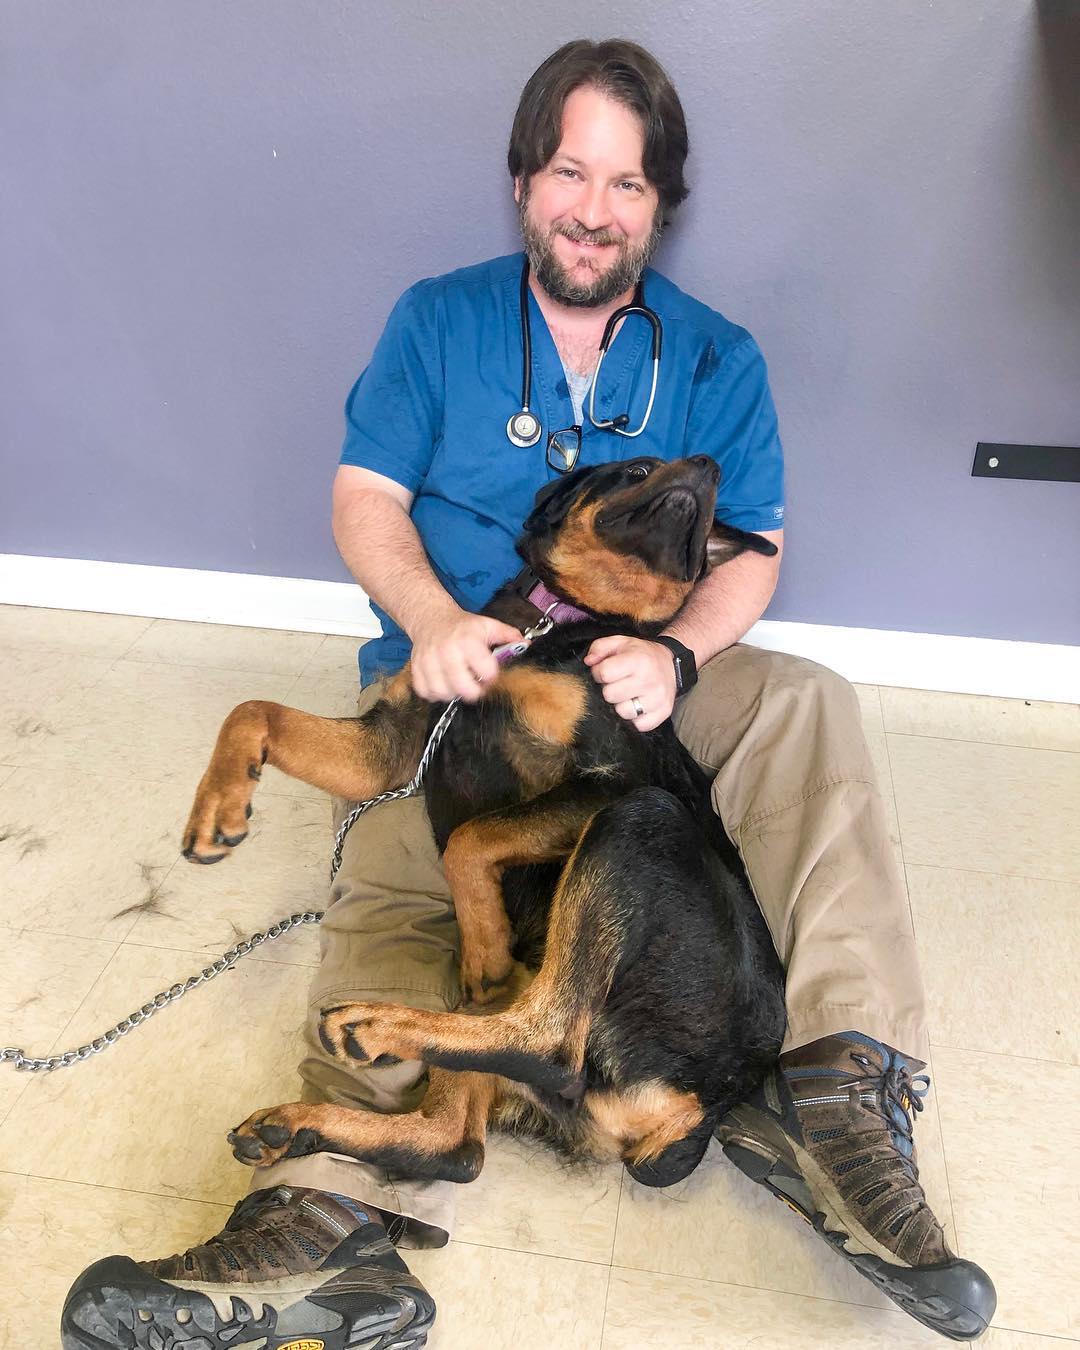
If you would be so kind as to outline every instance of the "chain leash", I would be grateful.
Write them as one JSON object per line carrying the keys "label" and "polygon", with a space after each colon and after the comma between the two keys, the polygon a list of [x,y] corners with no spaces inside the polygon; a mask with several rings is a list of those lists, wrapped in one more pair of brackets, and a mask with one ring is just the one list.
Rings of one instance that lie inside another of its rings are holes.
{"label": "chain leash", "polygon": [[293,914],[270,925],[267,930],[256,932],[227,951],[200,971],[160,992],[105,1032],[86,1044],[60,1054],[38,1058],[29,1056],[20,1048],[0,1048],[0,1063],[11,1062],[17,1070],[27,1072],[48,1072],[80,1062],[106,1049],[163,1008],[174,1002],[192,989],[215,978],[264,943],[280,937],[296,926],[320,921],[322,912],[307,911]]}
{"label": "chain leash", "polygon": [[[0,1064],[12,1063],[19,1072],[49,1072],[78,1063],[106,1049],[155,1014],[195,988],[217,977],[264,943],[275,940],[296,927],[321,921],[325,912],[309,910],[275,921],[264,931],[258,931],[225,952],[202,970],[170,986],[88,1043],[60,1054],[36,1058],[15,1047],[0,1048]],[[334,881],[341,864],[345,839],[354,822],[369,809],[389,801],[405,799],[419,793],[431,763],[457,711],[459,700],[454,698],[445,708],[429,737],[412,780],[402,788],[386,791],[353,807],[337,831],[329,881]],[[527,629],[520,641],[495,650],[496,657],[504,661],[522,654],[534,640],[550,631],[554,622],[545,613],[537,624]]]}

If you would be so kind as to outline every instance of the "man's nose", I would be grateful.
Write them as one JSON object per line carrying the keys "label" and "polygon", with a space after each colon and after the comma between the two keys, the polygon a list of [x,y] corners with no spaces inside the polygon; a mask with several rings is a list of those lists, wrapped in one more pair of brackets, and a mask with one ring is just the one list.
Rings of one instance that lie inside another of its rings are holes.
{"label": "man's nose", "polygon": [[582,225],[590,231],[596,231],[611,225],[611,215],[606,198],[604,186],[600,183],[591,183],[586,185],[578,202],[575,214]]}

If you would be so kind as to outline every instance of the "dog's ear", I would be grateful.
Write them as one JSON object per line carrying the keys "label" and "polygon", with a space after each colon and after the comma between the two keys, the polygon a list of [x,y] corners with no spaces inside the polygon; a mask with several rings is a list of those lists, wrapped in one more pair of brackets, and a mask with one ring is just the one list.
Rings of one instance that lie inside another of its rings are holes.
{"label": "dog's ear", "polygon": [[774,556],[778,551],[776,544],[757,533],[749,532],[714,521],[706,545],[705,569],[710,570],[730,561],[746,551],[753,551],[766,556]]}
{"label": "dog's ear", "polygon": [[581,480],[588,469],[576,469],[570,473],[563,475],[541,488],[536,495],[532,511],[524,523],[525,534],[537,533],[546,528],[552,528],[563,520],[576,497]]}

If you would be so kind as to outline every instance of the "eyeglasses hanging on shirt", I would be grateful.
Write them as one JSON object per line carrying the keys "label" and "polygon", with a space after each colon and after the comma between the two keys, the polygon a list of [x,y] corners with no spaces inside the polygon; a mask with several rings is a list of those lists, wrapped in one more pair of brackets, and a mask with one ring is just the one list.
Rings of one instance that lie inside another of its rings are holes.
{"label": "eyeglasses hanging on shirt", "polygon": [[[632,303],[619,308],[610,317],[603,332],[589,392],[587,414],[589,422],[596,428],[610,431],[627,438],[639,437],[647,427],[655,400],[662,343],[662,324],[656,312],[644,304],[643,285],[639,279]],[[648,321],[652,330],[651,358],[652,366],[651,387],[647,406],[640,425],[635,430],[627,430],[630,420],[627,412],[612,418],[597,418],[595,410],[596,391],[603,362],[619,322],[631,314],[639,314]],[[521,448],[530,448],[538,443],[542,434],[541,419],[530,409],[532,350],[528,297],[529,266],[527,259],[523,264],[520,286],[520,301],[522,344],[522,408],[508,419],[506,433],[511,443]],[[548,436],[546,449],[548,466],[560,473],[570,472],[576,465],[580,452],[583,426],[577,425],[552,432]]]}

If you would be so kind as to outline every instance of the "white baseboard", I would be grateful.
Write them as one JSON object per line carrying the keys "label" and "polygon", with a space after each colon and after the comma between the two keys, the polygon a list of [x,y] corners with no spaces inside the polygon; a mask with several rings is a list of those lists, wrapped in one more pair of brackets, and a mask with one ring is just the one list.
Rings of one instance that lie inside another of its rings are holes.
{"label": "white baseboard", "polygon": [[[364,637],[376,636],[380,630],[364,594],[355,584],[93,561],[0,554],[0,603]],[[746,640],[766,648],[805,656],[833,669],[854,682],[1061,702],[1080,702],[1080,647],[1072,646],[762,620],[750,631]]]}
{"label": "white baseboard", "polygon": [[381,629],[362,590],[356,584],[121,563],[0,554],[0,603],[121,614],[252,627],[368,637],[377,636]]}

